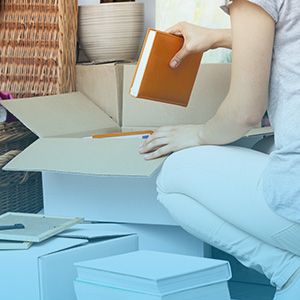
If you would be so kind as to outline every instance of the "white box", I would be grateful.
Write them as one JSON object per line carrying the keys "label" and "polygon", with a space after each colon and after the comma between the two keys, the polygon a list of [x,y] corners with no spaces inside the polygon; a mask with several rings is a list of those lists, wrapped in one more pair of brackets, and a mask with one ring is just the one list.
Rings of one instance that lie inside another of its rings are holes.
{"label": "white box", "polygon": [[128,224],[121,224],[129,230],[138,234],[139,238],[139,245],[140,249],[152,250],[198,256],[207,256],[204,243],[179,227],[169,215],[167,211],[156,199],[156,187],[155,183],[156,175],[149,178],[135,177],[117,177],[85,176],[45,172],[43,176],[44,202],[44,209],[47,214],[66,215],[80,215],[92,221],[121,222]]}
{"label": "white box", "polygon": [[[113,238],[113,235],[117,236],[126,234],[126,230],[118,225],[114,225],[109,231],[101,229],[102,225],[79,225],[78,230],[65,233],[65,237],[56,237],[42,243],[34,245],[29,250],[4,251],[0,251],[1,270],[0,279],[0,299],[9,300],[76,300],[73,284],[76,274],[74,263],[88,259],[93,259],[134,251],[138,249],[138,239],[136,235],[125,236]],[[81,238],[74,238],[74,236],[81,236]],[[127,231],[127,235],[131,232]]]}
{"label": "white box", "polygon": [[156,183],[156,173],[150,177],[114,176],[88,176],[43,172],[44,212],[50,215],[69,216],[78,215],[90,220],[108,222],[116,222],[146,224],[171,225],[175,225],[175,223],[166,210],[157,200]]}

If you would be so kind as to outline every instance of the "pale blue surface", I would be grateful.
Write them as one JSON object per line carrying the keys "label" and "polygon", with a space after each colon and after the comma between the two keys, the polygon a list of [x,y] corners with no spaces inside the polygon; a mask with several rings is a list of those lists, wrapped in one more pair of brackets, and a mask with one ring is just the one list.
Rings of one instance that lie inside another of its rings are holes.
{"label": "pale blue surface", "polygon": [[132,276],[145,278],[153,280],[158,280],[167,279],[171,277],[181,276],[195,272],[201,272],[205,269],[210,269],[214,272],[219,269],[225,270],[225,275],[228,268],[228,264],[226,261],[204,258],[181,255],[151,251],[137,251],[129,253],[85,262],[78,263],[77,266],[94,269],[96,269],[122,274],[128,276]]}
{"label": "pale blue surface", "polygon": [[148,293],[168,293],[182,290],[190,288],[203,286],[219,282],[228,281],[231,277],[231,272],[229,264],[225,261],[167,253],[150,251],[138,251],[130,253],[76,264],[78,276],[78,280],[127,289],[140,291]]}

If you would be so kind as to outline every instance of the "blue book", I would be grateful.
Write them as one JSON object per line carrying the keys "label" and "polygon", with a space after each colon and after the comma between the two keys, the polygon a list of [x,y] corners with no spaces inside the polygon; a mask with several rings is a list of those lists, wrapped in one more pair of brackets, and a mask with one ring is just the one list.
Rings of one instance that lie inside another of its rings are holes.
{"label": "blue book", "polygon": [[75,263],[78,275],[77,280],[84,282],[89,282],[95,284],[145,293],[156,294],[167,294],[182,291],[188,289],[201,287],[225,282],[231,278],[231,271],[229,263],[226,261],[217,260],[205,258],[166,253],[150,251],[137,251],[130,253],[77,263]]}
{"label": "blue book", "polygon": [[227,285],[227,282],[220,282],[215,284],[198,287],[193,288],[166,294],[152,294],[118,288],[114,287],[106,286],[95,284],[88,282],[81,281],[77,279],[74,283],[75,292],[78,300],[138,300],[193,300],[197,299],[214,300],[230,300],[230,296]]}

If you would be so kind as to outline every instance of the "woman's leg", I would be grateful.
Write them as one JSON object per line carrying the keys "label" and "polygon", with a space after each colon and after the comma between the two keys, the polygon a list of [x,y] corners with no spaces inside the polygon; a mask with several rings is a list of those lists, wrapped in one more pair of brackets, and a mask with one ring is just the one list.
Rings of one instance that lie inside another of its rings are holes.
{"label": "woman's leg", "polygon": [[268,161],[268,155],[248,149],[228,146],[204,146],[187,149],[171,155],[166,161],[158,178],[158,187],[161,193],[183,194],[193,199],[202,205],[225,221],[261,240],[269,244],[291,252],[300,256],[300,224],[296,224],[275,214],[268,206],[264,200],[261,188],[261,177]]}
{"label": "woman's leg", "polygon": [[300,258],[294,254],[300,254],[300,234],[299,225],[294,224],[276,215],[264,202],[259,186],[260,177],[266,165],[268,156],[264,154],[246,149],[233,147],[222,147],[206,146],[188,149],[176,153],[166,160],[158,179],[158,185],[159,199],[166,207],[179,224],[189,231],[205,241],[235,256],[244,264],[266,274],[277,287],[281,288],[288,279],[300,266]]}
{"label": "woman's leg", "polygon": [[226,222],[211,212],[206,208],[193,199],[181,194],[175,194],[159,192],[159,200],[168,210],[177,223],[189,232],[203,241],[236,257],[244,265],[265,274],[270,280],[272,285],[274,285],[280,290],[289,279],[300,267],[300,258],[288,252],[269,245],[238,229],[232,225]]}

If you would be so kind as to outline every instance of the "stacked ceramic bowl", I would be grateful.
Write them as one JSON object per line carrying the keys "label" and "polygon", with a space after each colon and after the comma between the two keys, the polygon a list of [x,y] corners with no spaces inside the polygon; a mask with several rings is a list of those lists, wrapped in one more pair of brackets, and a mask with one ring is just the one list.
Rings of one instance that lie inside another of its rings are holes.
{"label": "stacked ceramic bowl", "polygon": [[121,2],[119,3],[108,3],[90,6],[81,6],[79,10],[79,40],[80,46],[87,56],[91,61],[102,62],[120,60],[135,60],[140,46],[144,30],[144,7],[143,3],[129,2]]}

